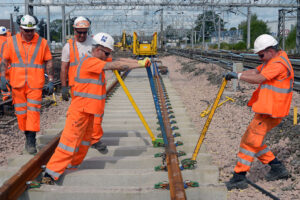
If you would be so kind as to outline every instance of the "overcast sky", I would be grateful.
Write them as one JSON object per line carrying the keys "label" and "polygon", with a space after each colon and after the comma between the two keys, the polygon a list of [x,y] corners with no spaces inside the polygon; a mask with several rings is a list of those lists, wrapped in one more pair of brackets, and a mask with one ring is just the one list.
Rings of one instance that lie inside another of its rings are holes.
{"label": "overcast sky", "polygon": [[[98,16],[102,19],[104,18],[100,16],[106,16],[107,20],[109,15],[119,15],[124,16],[120,19],[116,19],[116,16],[114,21],[108,21],[104,24],[103,20],[100,22],[92,22],[93,27],[92,31],[95,33],[101,31],[108,32],[112,34],[121,33],[123,29],[129,29],[130,32],[137,28],[145,31],[149,33],[153,32],[158,30],[151,30],[151,24],[155,25],[155,29],[159,30],[160,26],[160,22],[159,13],[154,14],[154,10],[144,10],[122,11],[123,10],[114,11],[110,10],[106,11],[101,10],[99,11],[94,11],[92,10],[80,12],[80,10],[76,10],[71,13],[73,16],[82,15],[89,13],[91,15]],[[226,23],[225,28],[237,27],[239,23],[246,20],[247,8],[240,8],[232,10],[237,13],[235,14],[228,12],[222,12],[221,16]],[[278,20],[278,9],[272,8],[251,8],[251,12],[256,14],[260,20],[268,21],[273,21]],[[172,21],[166,15],[178,15],[179,11],[167,11],[163,13],[165,14],[164,21],[165,26],[172,23],[172,22],[177,24],[180,23],[190,28],[189,26],[191,23],[186,22],[184,18],[181,19],[180,22],[176,22],[171,18]],[[51,16],[51,20],[61,18],[61,7],[51,7],[50,10]],[[46,18],[46,7],[37,7],[33,9],[35,14],[39,18]],[[4,7],[4,12],[0,18],[7,19],[9,18],[9,14],[14,11],[12,6],[8,7]],[[196,15],[203,12],[201,11],[197,12],[195,11],[183,11],[180,15],[191,16],[198,16]],[[126,19],[130,22],[129,24],[121,23],[119,22],[125,19],[125,12],[128,15]],[[24,6],[20,6],[20,14],[24,12]],[[74,8],[66,7],[66,14]],[[12,2],[11,0],[0,0],[0,3],[8,2]],[[20,2],[24,2],[24,0],[13,0],[13,2]],[[130,15],[135,15],[134,17],[130,17]],[[92,20],[96,17],[90,17]],[[216,11],[217,13],[220,11]]]}

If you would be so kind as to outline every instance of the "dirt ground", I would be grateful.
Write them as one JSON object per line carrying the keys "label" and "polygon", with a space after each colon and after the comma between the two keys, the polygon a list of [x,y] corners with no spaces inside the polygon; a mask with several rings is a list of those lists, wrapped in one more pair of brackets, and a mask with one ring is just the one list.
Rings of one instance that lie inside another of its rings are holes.
{"label": "dirt ground", "polygon": [[[218,166],[220,170],[220,182],[228,181],[232,177],[232,173],[235,165],[241,137],[245,131],[254,114],[246,105],[246,104],[255,88],[255,85],[251,85],[241,81],[238,89],[235,93],[232,88],[232,82],[229,82],[224,92],[222,102],[225,95],[235,99],[235,102],[227,102],[217,109],[205,138],[204,142],[208,150],[212,155],[214,164]],[[211,64],[206,64],[180,57],[173,56],[161,57],[162,65],[168,66],[169,72],[169,77],[173,85],[179,93],[196,128],[200,133],[207,118],[200,117],[200,113],[207,108],[208,103],[213,103],[222,81],[222,76],[226,71],[218,66]],[[293,116],[291,115],[284,119],[280,125],[272,130],[266,137],[265,142],[271,149],[274,154],[283,162],[291,174],[291,178],[285,180],[281,180],[270,182],[265,182],[264,177],[270,168],[270,166],[261,164],[258,160],[254,161],[250,172],[247,176],[250,180],[257,184],[281,199],[300,199],[300,150],[299,146],[300,142],[300,125],[293,126]],[[249,185],[249,188],[244,190],[233,190],[228,193],[228,200],[249,199],[271,199],[262,194]],[[300,93],[294,92],[290,115],[292,114],[294,105],[300,107]]]}

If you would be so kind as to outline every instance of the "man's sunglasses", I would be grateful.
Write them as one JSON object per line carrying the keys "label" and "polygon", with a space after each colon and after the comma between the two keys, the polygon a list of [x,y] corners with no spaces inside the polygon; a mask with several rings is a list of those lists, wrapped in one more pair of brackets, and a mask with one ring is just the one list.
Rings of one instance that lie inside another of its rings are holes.
{"label": "man's sunglasses", "polygon": [[105,54],[106,58],[107,57],[111,54],[111,52],[107,52],[102,49],[101,49]]}
{"label": "man's sunglasses", "polygon": [[35,30],[33,29],[23,29],[25,33],[26,32],[27,33],[32,32]]}
{"label": "man's sunglasses", "polygon": [[264,54],[258,54],[259,57],[262,58],[264,57]]}
{"label": "man's sunglasses", "polygon": [[76,30],[76,32],[79,34],[77,35],[85,34],[83,35],[87,34],[87,31],[81,32]]}

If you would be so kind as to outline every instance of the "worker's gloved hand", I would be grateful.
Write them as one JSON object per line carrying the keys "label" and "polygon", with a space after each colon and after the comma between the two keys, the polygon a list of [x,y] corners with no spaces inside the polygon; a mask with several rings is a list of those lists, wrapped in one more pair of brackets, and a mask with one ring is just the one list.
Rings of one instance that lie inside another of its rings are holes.
{"label": "worker's gloved hand", "polygon": [[62,98],[64,101],[68,101],[70,96],[69,89],[67,86],[62,86]]}
{"label": "worker's gloved hand", "polygon": [[225,79],[228,80],[234,79],[238,79],[238,74],[235,72],[227,72],[229,73],[225,74]]}
{"label": "worker's gloved hand", "polygon": [[1,76],[1,81],[0,86],[2,91],[7,92],[8,90],[6,86],[8,83],[5,77],[3,76]]}
{"label": "worker's gloved hand", "polygon": [[142,60],[139,60],[138,62],[141,67],[150,67],[151,65],[151,60],[147,57]]}
{"label": "worker's gloved hand", "polygon": [[54,89],[54,85],[53,82],[49,81],[51,82],[47,82],[49,83],[47,84],[45,89],[48,95],[51,95],[52,94]]}

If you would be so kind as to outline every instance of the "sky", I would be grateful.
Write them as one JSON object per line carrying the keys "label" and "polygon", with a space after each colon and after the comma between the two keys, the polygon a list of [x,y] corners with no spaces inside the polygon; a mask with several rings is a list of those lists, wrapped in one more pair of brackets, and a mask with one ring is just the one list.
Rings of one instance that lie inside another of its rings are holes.
{"label": "sky", "polygon": [[[116,10],[103,10],[97,11],[93,10],[85,11],[81,11],[79,6],[76,11],[72,11],[73,7],[66,7],[66,13],[71,11],[71,17],[81,15],[86,16],[92,20],[92,32],[95,33],[102,31],[108,32],[112,34],[120,34],[124,28],[131,32],[137,29],[146,33],[149,34],[160,29],[160,13],[153,10],[134,10],[130,11]],[[176,26],[190,28],[192,23],[198,14],[202,13],[202,11],[164,11],[164,28],[169,24]],[[221,17],[226,21],[225,28],[229,29],[232,27],[237,27],[241,22],[246,20],[247,8],[240,8],[232,10],[237,14],[230,12],[222,12]],[[259,19],[266,21],[278,21],[278,8],[251,8],[251,13],[256,14]],[[51,20],[61,18],[61,7],[51,7],[50,10],[51,16]],[[35,15],[39,18],[46,18],[46,7],[35,7],[34,10]],[[8,19],[10,14],[14,11],[12,6],[6,6],[2,15],[3,19]],[[0,3],[11,2],[24,2],[24,0],[0,0]],[[24,6],[20,6],[20,14],[24,13]],[[216,10],[216,14],[221,11]],[[151,28],[152,24],[156,27]],[[85,13],[89,13],[89,16]],[[180,16],[186,16],[184,18]],[[294,12],[294,17],[296,13]]]}

